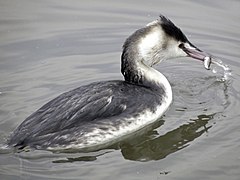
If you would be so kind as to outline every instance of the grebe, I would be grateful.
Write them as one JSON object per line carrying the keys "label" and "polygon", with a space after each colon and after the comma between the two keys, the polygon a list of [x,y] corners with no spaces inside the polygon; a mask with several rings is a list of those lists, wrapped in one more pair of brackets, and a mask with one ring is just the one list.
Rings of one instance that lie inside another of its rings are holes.
{"label": "grebe", "polygon": [[[172,90],[170,84],[163,74],[151,67],[163,60],[172,58],[188,56],[204,61],[208,55],[193,45],[182,32],[179,28],[174,25],[169,19],[161,15],[159,19],[152,22],[135,32],[125,41],[121,58],[121,72],[125,80],[117,80],[92,83],[88,85],[82,86],[68,92],[62,94],[49,102],[25,119],[14,131],[11,135],[8,141],[8,146],[20,149],[27,147],[39,149],[55,150],[68,149],[82,149],[103,146],[116,140],[128,134],[132,133],[157,120],[166,112],[172,101]],[[204,64],[207,66],[209,59]]]}

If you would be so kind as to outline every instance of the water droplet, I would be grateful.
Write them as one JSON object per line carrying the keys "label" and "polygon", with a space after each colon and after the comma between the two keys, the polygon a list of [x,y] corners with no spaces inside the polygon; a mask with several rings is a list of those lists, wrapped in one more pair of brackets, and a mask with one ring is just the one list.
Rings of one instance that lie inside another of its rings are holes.
{"label": "water droplet", "polygon": [[229,80],[229,79],[232,74],[231,75],[231,70],[228,65],[224,64],[221,60],[214,57],[211,57],[211,66],[210,68],[213,73],[220,76],[221,77],[217,80],[222,81],[224,81],[222,82]]}

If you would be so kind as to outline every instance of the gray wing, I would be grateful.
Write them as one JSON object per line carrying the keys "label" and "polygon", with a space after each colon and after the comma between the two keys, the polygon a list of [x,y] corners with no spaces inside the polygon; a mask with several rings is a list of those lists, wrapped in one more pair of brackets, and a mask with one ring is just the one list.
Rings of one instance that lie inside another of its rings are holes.
{"label": "gray wing", "polygon": [[122,105],[128,105],[132,106],[128,99],[119,94],[117,87],[120,88],[117,81],[116,82],[112,82],[98,83],[94,83],[89,85],[78,88],[63,94],[52,100],[43,106],[23,121],[17,129],[13,133],[9,141],[9,144],[16,145],[20,144],[26,139],[57,132],[70,128],[82,125],[90,121],[97,121],[109,117],[118,115],[122,113],[125,109]]}

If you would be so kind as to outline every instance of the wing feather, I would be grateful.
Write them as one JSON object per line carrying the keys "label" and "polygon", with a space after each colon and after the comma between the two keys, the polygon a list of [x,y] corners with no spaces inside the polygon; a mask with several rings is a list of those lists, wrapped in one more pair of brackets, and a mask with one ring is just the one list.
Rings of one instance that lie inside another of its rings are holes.
{"label": "wing feather", "polygon": [[17,144],[26,140],[26,139],[45,135],[58,132],[75,127],[79,126],[91,121],[98,121],[104,118],[121,114],[125,110],[122,105],[127,105],[127,98],[119,98],[118,93],[113,92],[115,89],[115,87],[105,83],[102,84],[98,83],[94,83],[89,85],[78,88],[63,94],[52,100],[43,106],[38,110],[31,115],[13,132],[12,137],[15,137],[10,140],[9,144]]}

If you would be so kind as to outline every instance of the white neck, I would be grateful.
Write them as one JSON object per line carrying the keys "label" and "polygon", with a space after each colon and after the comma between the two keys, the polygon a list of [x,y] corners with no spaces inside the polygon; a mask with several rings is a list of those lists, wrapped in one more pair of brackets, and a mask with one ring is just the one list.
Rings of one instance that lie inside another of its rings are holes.
{"label": "white neck", "polygon": [[162,48],[160,45],[164,44],[164,39],[161,31],[157,28],[153,28],[148,34],[141,38],[141,39],[138,44],[138,48],[140,59],[143,59],[146,64],[150,66],[151,66],[159,62],[159,61],[164,59],[164,54],[161,53],[162,49]]}
{"label": "white neck", "polygon": [[163,89],[165,93],[165,101],[166,101],[170,104],[172,101],[172,89],[170,84],[166,77],[161,73],[153,68],[148,66],[143,63],[140,63],[139,68],[138,70],[141,71],[141,75],[142,73],[144,78],[143,85],[144,85],[148,87],[159,89]]}

